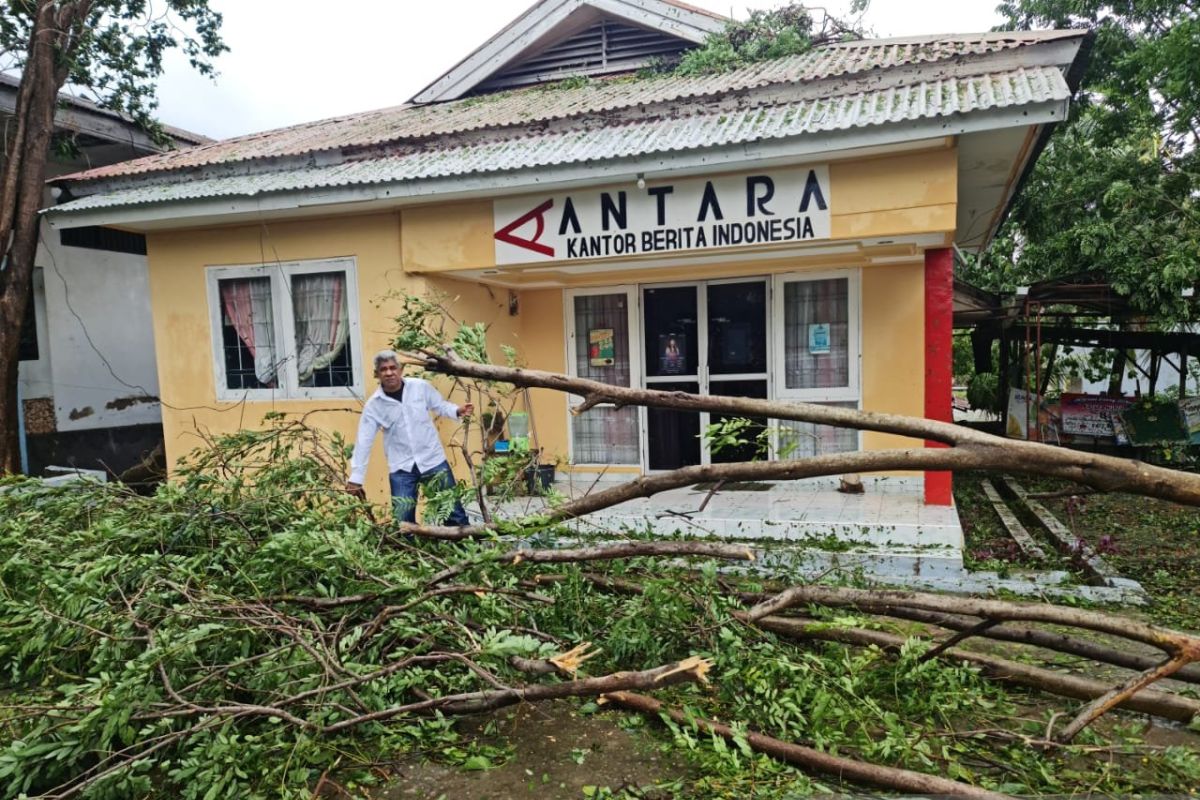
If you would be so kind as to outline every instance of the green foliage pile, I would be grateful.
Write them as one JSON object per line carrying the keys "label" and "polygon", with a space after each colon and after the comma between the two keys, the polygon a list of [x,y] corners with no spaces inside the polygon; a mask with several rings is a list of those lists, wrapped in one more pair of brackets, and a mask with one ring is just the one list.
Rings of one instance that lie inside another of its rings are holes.
{"label": "green foliage pile", "polygon": [[722,32],[709,36],[702,46],[686,53],[675,68],[676,74],[691,75],[721,72],[751,63],[807,52],[812,46],[813,19],[807,8],[796,3],[776,9],[752,11],[746,20],[730,22]]}
{"label": "green foliage pile", "polygon": [[[982,730],[1044,732],[1048,711],[1033,710],[1036,698],[1008,695],[967,667],[919,661],[925,644],[913,641],[898,659],[877,650],[790,643],[735,621],[729,577],[710,564],[694,572],[642,559],[601,566],[502,564],[485,557],[503,544],[414,542],[399,538],[341,490],[344,448],[295,421],[276,419],[268,430],[226,436],[197,451],[175,481],[145,498],[116,485],[47,486],[35,480],[7,479],[0,489],[0,797],[53,792],[92,798],[151,796],[190,798],[306,797],[325,773],[358,792],[379,779],[369,766],[416,750],[463,763],[474,756],[438,714],[385,716],[332,733],[325,730],[349,719],[431,697],[531,682],[510,664],[510,656],[544,657],[590,640],[602,649],[588,674],[649,668],[694,654],[713,660],[713,685],[672,687],[662,699],[708,717],[847,755],[1030,794],[1100,791],[1181,791],[1200,780],[1197,754],[1176,748],[1142,762],[1132,731],[1121,728],[1105,759],[1082,758],[1088,747],[1110,745],[1088,731],[1077,748],[1048,753]],[[784,797],[838,787],[682,725],[672,725],[665,745],[682,749],[704,775],[697,785],[678,788],[678,797]],[[450,585],[480,590],[428,594],[430,578],[447,569],[459,571]],[[530,530],[526,541],[548,545],[563,532]],[[875,625],[861,618],[826,615],[828,625]],[[633,584],[641,591],[612,591]]]}
{"label": "green foliage pile", "polygon": [[[796,2],[772,9],[751,11],[746,20],[731,20],[722,31],[709,35],[701,46],[688,51],[675,64],[660,66],[676,75],[700,75],[724,72],[754,63],[805,53],[817,45],[849,38],[861,38],[861,31],[829,15],[822,9],[811,9]],[[855,0],[851,5],[851,13],[859,13],[865,9],[868,0]],[[818,21],[812,11],[818,11],[822,16]]]}

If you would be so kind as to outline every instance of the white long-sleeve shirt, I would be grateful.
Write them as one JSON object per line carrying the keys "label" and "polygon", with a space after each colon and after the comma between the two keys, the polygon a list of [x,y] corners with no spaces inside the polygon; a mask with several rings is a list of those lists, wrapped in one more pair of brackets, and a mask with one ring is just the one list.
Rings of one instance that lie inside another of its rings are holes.
{"label": "white long-sleeve shirt", "polygon": [[423,472],[440,465],[446,458],[438,433],[430,416],[430,411],[451,419],[458,419],[457,406],[445,400],[428,381],[406,377],[403,382],[402,402],[395,400],[378,388],[367,401],[362,413],[351,461],[350,482],[361,485],[364,481],[368,463],[376,434],[381,428],[384,432],[384,447],[390,473],[400,470],[411,471],[414,465]]}

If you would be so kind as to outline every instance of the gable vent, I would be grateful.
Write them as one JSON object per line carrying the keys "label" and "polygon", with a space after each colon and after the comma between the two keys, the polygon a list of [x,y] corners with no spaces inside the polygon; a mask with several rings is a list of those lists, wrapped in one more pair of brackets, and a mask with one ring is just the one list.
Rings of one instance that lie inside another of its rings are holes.
{"label": "gable vent", "polygon": [[474,89],[478,93],[555,81],[574,76],[592,76],[632,71],[648,65],[655,58],[671,58],[696,45],[688,41],[651,30],[603,19],[585,30],[500,71]]}

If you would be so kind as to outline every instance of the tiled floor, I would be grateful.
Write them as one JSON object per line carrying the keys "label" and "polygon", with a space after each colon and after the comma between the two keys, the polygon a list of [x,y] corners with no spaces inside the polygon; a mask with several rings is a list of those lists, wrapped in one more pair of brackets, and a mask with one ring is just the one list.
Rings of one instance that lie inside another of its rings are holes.
{"label": "tiled floor", "polygon": [[[828,482],[774,483],[766,491],[726,490],[713,495],[700,511],[709,492],[692,488],[675,489],[598,512],[573,523],[580,531],[652,530],[663,535],[685,534],[747,540],[805,545],[807,550],[835,550],[839,559],[876,572],[876,566],[886,573],[961,569],[962,530],[955,507],[924,506],[918,483],[899,479],[867,481],[864,494],[854,495],[839,493]],[[536,498],[509,502],[496,510],[498,516],[512,518],[541,509],[541,501]],[[605,485],[561,482],[555,488],[570,498]]]}

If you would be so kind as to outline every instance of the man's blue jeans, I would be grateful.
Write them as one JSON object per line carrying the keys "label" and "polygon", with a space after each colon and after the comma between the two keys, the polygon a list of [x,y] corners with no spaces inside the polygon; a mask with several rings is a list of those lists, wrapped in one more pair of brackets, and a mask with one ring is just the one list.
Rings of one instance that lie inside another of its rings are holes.
{"label": "man's blue jeans", "polygon": [[[439,465],[423,473],[415,464],[411,471],[400,470],[390,473],[389,479],[395,517],[400,521],[415,523],[418,491],[418,485],[426,485],[433,490],[444,490],[453,488],[456,484],[447,461],[444,461]],[[456,501],[453,509],[444,524],[454,526],[463,526],[469,524],[465,510],[460,502]]]}

